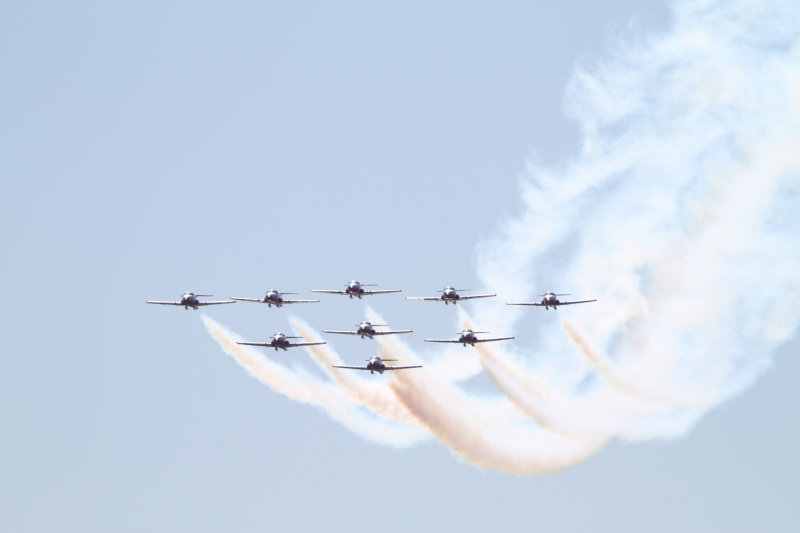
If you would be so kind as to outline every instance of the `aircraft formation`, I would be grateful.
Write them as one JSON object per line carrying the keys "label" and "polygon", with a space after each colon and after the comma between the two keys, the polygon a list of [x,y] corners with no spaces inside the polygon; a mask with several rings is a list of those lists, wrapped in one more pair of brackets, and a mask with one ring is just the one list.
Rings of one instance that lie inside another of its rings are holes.
{"label": "aircraft formation", "polygon": [[[240,301],[265,304],[269,307],[281,307],[287,304],[316,303],[320,300],[285,299],[283,295],[293,295],[298,294],[270,289],[263,298],[232,297],[227,300],[203,301],[198,299],[213,296],[188,292],[182,295],[180,301],[164,301],[146,300],[147,304],[181,306],[188,310],[210,305],[231,304]],[[383,330],[386,324],[373,324],[366,320],[356,325],[356,330],[322,330],[323,333],[332,334],[354,335],[370,339],[383,335],[412,333],[414,330]],[[310,292],[341,295],[359,299],[367,295],[399,293],[400,289],[383,290],[363,289],[376,284],[365,284],[352,280],[345,285],[344,290],[334,290],[312,289]],[[439,291],[439,296],[423,297],[406,297],[407,300],[426,301],[442,301],[447,305],[451,303],[455,305],[459,301],[495,297],[495,294],[462,295],[458,292],[469,292],[469,289],[456,289],[450,285]],[[425,342],[461,344],[464,348],[468,345],[473,347],[478,343],[512,340],[515,337],[478,338],[478,334],[488,334],[488,332],[466,329],[461,331],[457,339],[424,339]],[[276,332],[268,342],[237,342],[241,345],[256,346],[285,350],[294,347],[321,345],[327,342],[294,342],[289,339],[298,339],[302,337],[288,336],[281,332]],[[540,295],[543,299],[538,302],[513,302],[505,305],[537,306],[556,309],[560,306],[594,302],[597,299],[562,301],[557,297],[569,295],[547,292]],[[384,362],[396,362],[396,359],[385,359],[377,355],[368,359],[365,366],[332,366],[339,368],[379,372],[418,368],[422,365],[398,366],[387,366]]]}

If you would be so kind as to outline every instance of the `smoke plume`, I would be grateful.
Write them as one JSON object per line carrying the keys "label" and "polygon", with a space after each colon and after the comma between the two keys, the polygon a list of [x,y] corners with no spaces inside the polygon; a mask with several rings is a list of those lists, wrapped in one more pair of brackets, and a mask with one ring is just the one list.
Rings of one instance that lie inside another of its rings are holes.
{"label": "smoke plume", "polygon": [[207,316],[201,317],[209,332],[222,348],[253,376],[276,392],[290,399],[303,403],[320,407],[333,418],[356,433],[370,440],[397,447],[409,446],[420,440],[419,432],[394,424],[388,423],[361,410],[356,402],[339,387],[322,381],[298,369],[293,370],[272,361],[253,348],[237,344],[238,336]]}
{"label": "smoke plume", "polygon": [[[321,407],[353,431],[375,441],[403,447],[433,436],[464,460],[480,468],[521,475],[540,475],[568,467],[588,458],[610,440],[673,438],[685,434],[707,411],[751,385],[770,365],[776,349],[796,334],[800,312],[800,76],[800,3],[795,1],[695,0],[673,3],[671,27],[659,35],[622,41],[602,59],[577,66],[568,84],[564,108],[581,130],[581,148],[574,160],[555,166],[532,161],[521,184],[522,210],[505,221],[495,236],[478,245],[478,273],[483,285],[500,297],[475,303],[472,316],[461,315],[462,326],[518,336],[514,343],[483,344],[425,362],[394,335],[377,339],[383,353],[424,368],[364,377],[330,368],[341,360],[328,345],[309,350],[328,378],[322,379],[273,363],[251,349],[236,345],[232,334],[208,318],[203,318],[213,337],[251,374],[288,398]],[[504,301],[536,301],[549,290],[598,301],[547,311],[538,307],[504,306]],[[468,379],[484,371],[498,391],[493,395],[471,391]],[[291,324],[305,338],[316,338],[315,331],[297,318]],[[372,321],[381,321],[375,310],[367,309]]]}

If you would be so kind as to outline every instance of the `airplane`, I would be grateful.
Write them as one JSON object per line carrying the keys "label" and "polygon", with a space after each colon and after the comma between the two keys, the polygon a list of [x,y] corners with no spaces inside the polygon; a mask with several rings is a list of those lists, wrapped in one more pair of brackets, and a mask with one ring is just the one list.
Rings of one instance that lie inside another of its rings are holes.
{"label": "airplane", "polygon": [[355,280],[352,280],[345,285],[345,290],[311,290],[311,292],[322,293],[347,295],[352,299],[354,296],[361,299],[363,295],[368,295],[392,293],[398,293],[402,290],[364,290],[363,287],[368,286],[375,286],[375,284],[363,284]]}
{"label": "airplane", "polygon": [[383,359],[379,356],[376,355],[367,360],[367,365],[363,367],[353,366],[347,366],[331,365],[335,368],[366,370],[368,370],[372,375],[375,371],[382,375],[384,371],[418,368],[422,368],[422,365],[400,366],[386,366],[384,363],[388,361],[398,361],[395,359]]}
{"label": "airplane", "polygon": [[550,306],[556,309],[560,305],[568,305],[594,302],[598,300],[594,299],[575,301],[560,301],[557,296],[566,296],[570,294],[557,294],[550,292],[539,295],[543,297],[540,302],[507,303],[506,305],[542,306],[543,306],[548,310]]}
{"label": "airplane", "polygon": [[211,297],[212,295],[195,294],[191,292],[185,292],[182,296],[180,301],[146,301],[146,303],[151,304],[183,306],[187,311],[190,306],[191,307],[196,310],[200,306],[227,304],[235,303],[235,300],[215,301],[210,301],[202,302],[197,299],[200,297]]}
{"label": "airplane", "polygon": [[406,297],[407,300],[434,301],[442,301],[446,304],[451,302],[455,305],[460,300],[494,297],[496,294],[469,295],[465,296],[459,295],[457,291],[468,292],[470,289],[456,289],[451,286],[447,286],[443,290],[439,290],[442,294],[437,297]]}
{"label": "airplane", "polygon": [[283,299],[283,295],[298,294],[293,292],[281,292],[275,289],[271,289],[265,293],[265,297],[261,299],[235,297],[231,297],[232,300],[253,302],[258,303],[266,303],[271,308],[273,304],[277,307],[281,307],[285,304],[306,303],[312,303],[319,302],[319,300],[295,300]]}
{"label": "airplane", "polygon": [[236,344],[253,346],[272,347],[277,351],[279,348],[285,351],[290,347],[310,346],[326,344],[326,342],[296,343],[292,343],[287,339],[295,339],[303,337],[291,336],[287,336],[283,333],[279,332],[272,336],[272,341],[263,343],[245,342],[238,342]]}
{"label": "airplane", "polygon": [[465,348],[468,344],[474,347],[476,343],[490,342],[495,341],[510,340],[515,338],[513,337],[508,337],[484,339],[478,339],[475,334],[482,333],[490,333],[488,332],[476,332],[470,329],[466,329],[461,332],[459,339],[455,340],[433,339],[424,339],[425,342],[450,343],[461,343]]}
{"label": "airplane", "polygon": [[411,330],[387,331],[377,331],[374,327],[385,327],[385,325],[377,324],[373,324],[368,321],[362,321],[357,327],[357,331],[345,331],[323,330],[323,333],[343,334],[356,335],[360,335],[362,339],[366,336],[371,339],[377,335],[399,334],[410,333],[413,331]]}

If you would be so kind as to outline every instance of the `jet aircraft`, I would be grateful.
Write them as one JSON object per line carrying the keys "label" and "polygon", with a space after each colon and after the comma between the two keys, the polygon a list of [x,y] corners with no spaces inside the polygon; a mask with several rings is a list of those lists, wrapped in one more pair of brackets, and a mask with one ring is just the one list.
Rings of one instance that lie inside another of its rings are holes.
{"label": "jet aircraft", "polygon": [[414,330],[383,331],[379,331],[374,328],[379,327],[385,327],[385,325],[377,324],[373,324],[368,321],[362,321],[357,327],[357,331],[348,331],[326,330],[321,331],[324,333],[358,335],[362,338],[367,337],[371,339],[375,336],[394,334],[399,334],[410,333]]}
{"label": "jet aircraft", "polygon": [[556,309],[561,305],[570,305],[575,304],[588,303],[598,301],[595,299],[572,301],[560,301],[557,296],[566,296],[570,294],[557,294],[550,292],[539,295],[543,297],[540,302],[507,303],[507,305],[539,306],[544,306],[548,310],[550,306]]}
{"label": "jet aircraft", "polygon": [[361,299],[363,295],[368,295],[392,293],[398,293],[402,290],[366,290],[362,287],[371,286],[375,286],[375,284],[363,284],[355,280],[351,280],[349,283],[345,284],[345,290],[312,290],[310,292],[346,295],[352,299],[354,296]]}
{"label": "jet aircraft", "polygon": [[466,292],[470,289],[456,289],[451,286],[447,286],[443,290],[439,290],[442,294],[436,297],[406,297],[407,300],[434,301],[444,301],[445,304],[453,303],[454,305],[460,300],[467,300],[472,299],[493,297],[497,294],[466,295],[463,296],[458,294],[458,291]]}
{"label": "jet aircraft", "polygon": [[368,370],[372,375],[375,371],[382,375],[384,371],[400,370],[404,369],[421,368],[423,365],[399,366],[388,366],[383,363],[390,361],[398,361],[395,359],[383,359],[379,356],[376,355],[367,360],[367,365],[362,367],[356,366],[349,366],[331,365],[335,368],[366,370]]}
{"label": "jet aircraft", "polygon": [[468,344],[474,347],[476,343],[490,342],[495,341],[510,340],[515,338],[513,337],[492,338],[486,339],[478,339],[475,334],[482,333],[490,333],[488,332],[476,332],[470,329],[466,329],[461,332],[459,339],[455,340],[449,339],[424,339],[425,342],[450,343],[454,343],[456,344],[461,343],[465,348]]}
{"label": "jet aircraft", "polygon": [[272,341],[263,343],[249,342],[238,342],[236,344],[253,346],[272,347],[277,351],[279,348],[285,351],[291,347],[295,347],[319,345],[326,344],[326,342],[296,343],[291,342],[287,339],[295,339],[303,337],[291,336],[287,336],[283,333],[279,332],[272,336]]}
{"label": "jet aircraft", "polygon": [[292,294],[298,294],[293,292],[281,292],[271,288],[262,299],[235,297],[231,297],[232,300],[243,301],[267,304],[270,308],[274,305],[277,307],[281,307],[285,304],[308,303],[312,303],[319,302],[319,300],[298,300],[284,299],[282,296]]}
{"label": "jet aircraft", "polygon": [[195,294],[191,292],[188,292],[183,294],[180,301],[146,301],[146,303],[151,304],[182,306],[187,310],[191,307],[196,310],[200,306],[227,304],[235,303],[235,300],[215,301],[210,301],[202,302],[197,299],[201,297],[211,297],[212,295]]}

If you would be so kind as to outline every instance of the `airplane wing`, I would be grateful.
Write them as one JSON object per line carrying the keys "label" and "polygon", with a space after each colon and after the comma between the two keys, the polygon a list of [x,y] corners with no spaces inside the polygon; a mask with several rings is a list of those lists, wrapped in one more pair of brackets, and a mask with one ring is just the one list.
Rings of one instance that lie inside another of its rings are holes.
{"label": "airplane wing", "polygon": [[377,331],[373,334],[376,335],[380,335],[399,334],[410,333],[414,331],[412,330],[398,330],[396,331]]}
{"label": "airplane wing", "polygon": [[287,346],[289,347],[296,347],[309,346],[326,344],[327,343],[323,341],[324,342],[299,343],[291,343]]}
{"label": "airplane wing", "polygon": [[215,301],[197,302],[196,305],[199,306],[215,305],[224,304],[228,304],[237,303],[233,300],[227,300],[223,301]]}
{"label": "airplane wing", "polygon": [[443,299],[440,297],[406,297],[407,300],[428,301],[440,301]]}
{"label": "airplane wing", "polygon": [[595,299],[589,299],[591,300],[571,301],[563,302],[559,302],[558,306],[576,304],[586,303],[598,301]]}
{"label": "airplane wing", "polygon": [[477,339],[473,342],[478,343],[508,340],[514,339],[516,337],[502,337],[504,338],[499,338],[481,339]]}
{"label": "airplane wing", "polygon": [[237,344],[243,345],[256,346],[269,347],[273,347],[273,344],[264,342],[260,343],[250,342],[241,342],[237,341]]}
{"label": "airplane wing", "polygon": [[341,334],[358,335],[359,335],[359,333],[355,331],[344,331],[326,330],[322,330],[323,333]]}
{"label": "airplane wing", "polygon": [[336,294],[344,295],[349,294],[345,291],[343,290],[317,290],[313,289],[309,292],[319,293]]}
{"label": "airplane wing", "polygon": [[318,300],[283,300],[282,303],[285,304],[308,303],[315,303],[320,301]]}
{"label": "airplane wing", "polygon": [[259,299],[253,298],[233,297],[230,297],[231,300],[239,301],[243,301],[259,303],[266,303],[263,298]]}
{"label": "airplane wing", "polygon": [[424,339],[425,342],[447,343],[452,343],[461,344],[462,342],[461,340],[441,339]]}
{"label": "airplane wing", "polygon": [[146,303],[150,304],[169,305],[181,306],[185,305],[180,302],[168,301],[146,301]]}
{"label": "airplane wing", "polygon": [[400,290],[365,290],[364,293],[366,295],[385,294],[390,293],[396,293],[403,292]]}
{"label": "airplane wing", "polygon": [[[383,371],[393,370],[397,370],[417,368],[421,368],[423,365],[414,365],[410,366],[385,367]],[[337,368],[349,369],[364,370],[371,370],[366,367],[350,366],[346,366],[332,365],[332,367]],[[376,371],[378,370],[373,370]]]}
{"label": "airplane wing", "polygon": [[598,301],[595,299],[589,299],[591,300],[571,301],[562,301],[557,304],[550,303],[546,304],[539,302],[532,302],[510,303],[506,303],[506,305],[512,305],[535,306],[543,306],[552,307],[566,305],[585,303],[593,302]]}
{"label": "airplane wing", "polygon": [[459,295],[459,300],[464,300],[482,298],[494,297],[497,295],[495,294],[484,294],[480,295]]}

